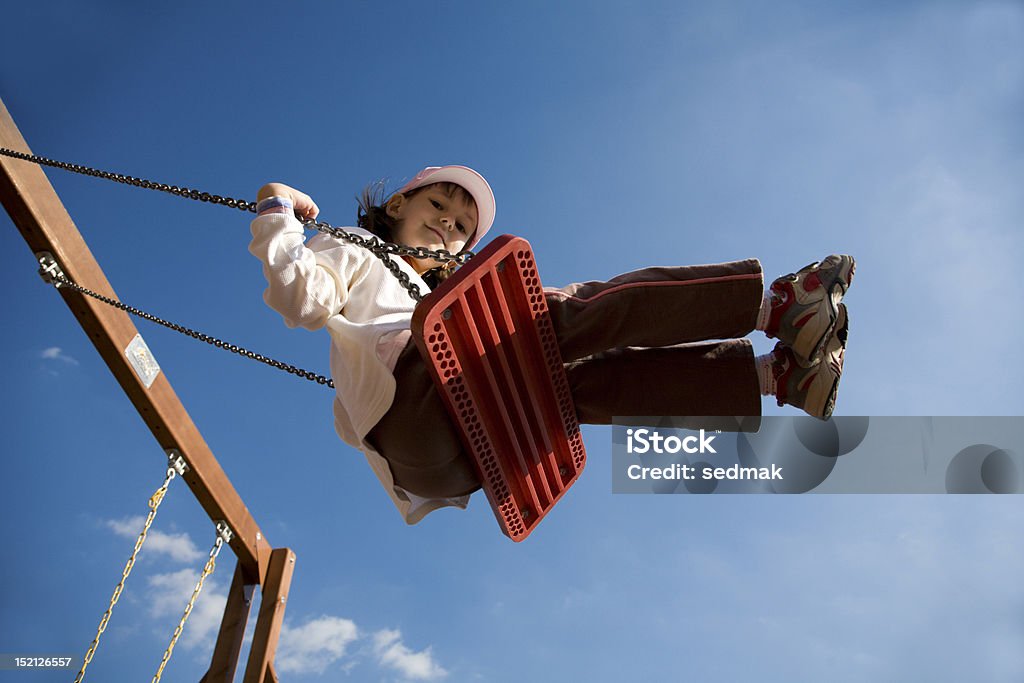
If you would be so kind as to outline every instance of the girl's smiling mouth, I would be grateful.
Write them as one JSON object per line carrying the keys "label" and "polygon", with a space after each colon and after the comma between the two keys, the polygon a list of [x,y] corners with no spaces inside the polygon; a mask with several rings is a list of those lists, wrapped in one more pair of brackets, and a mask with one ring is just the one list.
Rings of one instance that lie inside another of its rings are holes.
{"label": "girl's smiling mouth", "polygon": [[442,244],[446,244],[444,237],[440,230],[428,225],[425,226],[432,232],[437,235],[437,237],[441,240]]}

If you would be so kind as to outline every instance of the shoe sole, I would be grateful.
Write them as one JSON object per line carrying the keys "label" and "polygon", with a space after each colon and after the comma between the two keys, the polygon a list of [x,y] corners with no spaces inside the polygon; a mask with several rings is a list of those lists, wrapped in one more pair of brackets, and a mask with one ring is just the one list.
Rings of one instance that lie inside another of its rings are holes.
{"label": "shoe sole", "polygon": [[[849,320],[847,310],[845,305],[840,303],[837,307],[837,312],[836,321],[833,327],[834,336],[839,340],[841,347],[845,353],[847,343],[849,324]],[[841,369],[839,374],[834,381],[824,408],[821,419],[826,420],[830,419],[834,410],[839,385],[842,375]],[[852,269],[850,276],[852,280]],[[849,286],[849,279],[846,284]]]}
{"label": "shoe sole", "polygon": [[830,322],[823,332],[804,357],[809,360],[818,358],[825,344],[833,333],[838,319],[841,302],[852,283],[855,271],[856,263],[854,257],[847,255],[839,255],[840,263],[834,280],[830,283],[826,298],[828,303]]}

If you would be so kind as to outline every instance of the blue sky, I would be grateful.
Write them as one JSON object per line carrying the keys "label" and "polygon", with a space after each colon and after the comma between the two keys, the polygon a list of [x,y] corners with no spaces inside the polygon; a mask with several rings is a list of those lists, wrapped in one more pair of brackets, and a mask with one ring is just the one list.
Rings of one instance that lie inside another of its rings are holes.
{"label": "blue sky", "polygon": [[[835,251],[858,256],[858,279],[849,296],[850,342],[837,413],[849,415],[1022,415],[1021,316],[1015,311],[1024,217],[1024,8],[1013,2],[785,3],[428,3],[158,4],[45,2],[5,9],[0,95],[35,153],[226,195],[252,197],[266,180],[284,181],[310,193],[333,225],[352,224],[357,191],[384,176],[396,187],[426,164],[462,163],[481,170],[497,192],[497,228],[531,240],[546,285],[604,278],[641,266],[716,262],[757,256],[768,275],[787,273]],[[333,435],[328,391],[140,322],[137,327],[269,540],[299,556],[277,660],[282,680],[653,680],[683,677],[706,681],[1021,680],[1024,676],[1024,605],[1021,498],[934,496],[615,496],[610,493],[610,429],[587,427],[588,472],[526,544],[501,537],[483,498],[407,529],[361,458]],[[163,455],[59,297],[38,279],[32,257],[6,217],[0,215],[7,371],[2,401],[5,472],[1,481],[0,652],[84,653],[123,567],[149,496],[163,480]],[[247,252],[247,218],[239,213],[52,170],[50,180],[123,301],[313,370],[326,370],[328,336],[287,329],[263,303],[260,265]],[[144,678],[154,673],[215,532],[181,481],[175,481],[86,679]],[[170,663],[169,680],[195,680],[205,671],[234,563],[225,553]],[[0,680],[52,680],[48,674],[0,672]],[[765,403],[765,414],[792,414]]]}

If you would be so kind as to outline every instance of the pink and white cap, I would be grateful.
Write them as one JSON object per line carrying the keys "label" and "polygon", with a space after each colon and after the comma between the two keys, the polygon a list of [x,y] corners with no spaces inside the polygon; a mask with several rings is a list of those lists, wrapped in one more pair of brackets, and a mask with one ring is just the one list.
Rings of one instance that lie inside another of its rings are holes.
{"label": "pink and white cap", "polygon": [[452,165],[439,167],[428,167],[419,172],[412,180],[398,190],[401,194],[426,185],[443,182],[455,183],[467,191],[475,201],[478,213],[477,228],[465,249],[469,249],[476,245],[492,226],[495,217],[496,207],[493,191],[483,176],[474,170],[465,166]]}

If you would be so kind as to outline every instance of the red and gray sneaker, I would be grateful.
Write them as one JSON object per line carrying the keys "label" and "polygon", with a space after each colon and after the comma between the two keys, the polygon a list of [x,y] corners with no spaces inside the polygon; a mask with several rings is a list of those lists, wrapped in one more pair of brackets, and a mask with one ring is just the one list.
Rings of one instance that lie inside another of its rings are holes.
{"label": "red and gray sneaker", "polygon": [[848,255],[831,255],[822,261],[808,265],[799,271],[776,279],[770,286],[770,311],[765,330],[767,336],[778,339],[793,350],[804,362],[814,362],[835,325],[840,303],[852,281],[855,268],[855,259]]}
{"label": "red and gray sneaker", "polygon": [[848,330],[848,319],[845,305],[839,303],[837,318],[832,330],[824,342],[820,359],[814,363],[808,363],[799,358],[790,347],[779,341],[775,348],[772,369],[776,384],[776,396],[779,406],[786,404],[802,409],[810,415],[823,420],[828,420],[833,411],[842,370]]}

